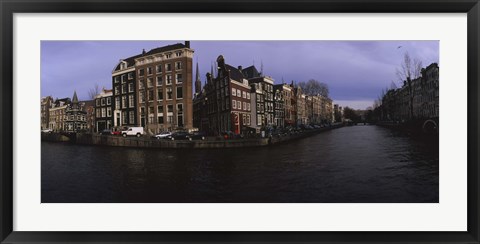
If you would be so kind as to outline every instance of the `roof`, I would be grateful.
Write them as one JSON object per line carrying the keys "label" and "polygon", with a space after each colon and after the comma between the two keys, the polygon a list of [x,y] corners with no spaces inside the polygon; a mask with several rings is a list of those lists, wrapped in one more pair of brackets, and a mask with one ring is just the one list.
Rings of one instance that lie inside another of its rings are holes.
{"label": "roof", "polygon": [[[135,59],[139,58],[143,56],[147,56],[152,55],[158,53],[169,51],[177,50],[178,49],[187,48],[184,44],[180,43],[176,43],[178,44],[174,44],[156,48],[150,50],[150,51],[133,56],[130,57],[122,60],[123,61],[127,62],[127,67],[133,66],[135,63]],[[120,69],[120,61],[115,68],[114,71],[116,71]]]}
{"label": "roof", "polygon": [[261,76],[261,73],[259,72],[258,71],[254,65],[252,65],[242,70],[242,72],[247,79],[249,79],[259,77]]}
{"label": "roof", "polygon": [[176,43],[178,44],[169,45],[161,47],[155,48],[147,52],[144,56],[146,56],[158,53],[164,52],[171,51],[184,48],[188,48],[183,44],[181,43]]}
{"label": "roof", "polygon": [[230,65],[226,64],[225,63],[226,69],[230,71],[230,78],[237,81],[242,82],[243,82],[243,79],[245,79],[244,75],[236,68]]}

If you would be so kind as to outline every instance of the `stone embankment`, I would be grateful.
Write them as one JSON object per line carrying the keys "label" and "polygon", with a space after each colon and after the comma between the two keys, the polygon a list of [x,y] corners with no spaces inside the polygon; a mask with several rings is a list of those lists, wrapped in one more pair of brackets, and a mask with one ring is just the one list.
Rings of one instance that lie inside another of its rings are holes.
{"label": "stone embankment", "polygon": [[185,140],[177,140],[173,141],[169,140],[157,140],[146,136],[138,138],[134,137],[127,137],[91,134],[85,133],[70,134],[48,133],[42,133],[42,141],[63,142],[67,141],[78,144],[87,145],[111,146],[126,147],[153,148],[230,148],[267,146],[307,137],[326,131],[344,126],[339,124],[338,124],[327,127],[300,132],[265,138],[230,139],[224,139],[209,137],[205,140],[195,140],[191,141]]}

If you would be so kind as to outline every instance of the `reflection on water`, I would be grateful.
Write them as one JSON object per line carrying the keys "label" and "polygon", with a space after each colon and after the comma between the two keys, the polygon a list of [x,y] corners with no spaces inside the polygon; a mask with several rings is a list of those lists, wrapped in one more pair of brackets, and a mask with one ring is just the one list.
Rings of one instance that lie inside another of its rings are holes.
{"label": "reflection on water", "polygon": [[333,202],[337,203],[366,202],[438,202],[439,184],[438,141],[415,140],[387,129],[375,126],[353,126],[333,130],[307,138],[269,147],[257,148],[197,150],[145,149],[110,147],[98,147],[42,142],[42,202],[308,202]]}

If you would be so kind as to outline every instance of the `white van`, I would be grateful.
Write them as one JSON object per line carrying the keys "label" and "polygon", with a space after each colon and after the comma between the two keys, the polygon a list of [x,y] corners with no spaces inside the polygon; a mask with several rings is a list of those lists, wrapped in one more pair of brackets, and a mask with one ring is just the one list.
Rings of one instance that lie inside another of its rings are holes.
{"label": "white van", "polygon": [[133,136],[142,137],[140,136],[144,134],[144,128],[142,127],[129,127],[128,130],[125,130],[121,132],[121,133],[123,137],[129,136]]}

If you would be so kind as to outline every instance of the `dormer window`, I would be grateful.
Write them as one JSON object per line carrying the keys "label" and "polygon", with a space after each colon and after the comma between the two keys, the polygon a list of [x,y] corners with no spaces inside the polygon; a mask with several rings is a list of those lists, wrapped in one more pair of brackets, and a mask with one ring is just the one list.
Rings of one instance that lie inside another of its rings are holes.
{"label": "dormer window", "polygon": [[182,56],[182,52],[176,52],[176,57],[178,57]]}
{"label": "dormer window", "polygon": [[120,69],[122,70],[126,68],[126,63],[122,62],[120,64]]}
{"label": "dormer window", "polygon": [[168,59],[171,58],[172,54],[170,53],[171,54],[166,54],[166,58]]}

